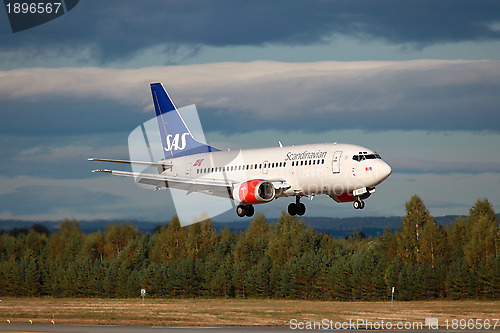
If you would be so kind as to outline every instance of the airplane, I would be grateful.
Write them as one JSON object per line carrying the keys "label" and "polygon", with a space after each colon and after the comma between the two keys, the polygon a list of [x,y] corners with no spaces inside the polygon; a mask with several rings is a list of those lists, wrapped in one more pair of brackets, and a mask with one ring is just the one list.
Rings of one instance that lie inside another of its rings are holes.
{"label": "airplane", "polygon": [[127,177],[134,177],[138,183],[153,186],[155,191],[162,188],[173,188],[187,191],[187,193],[198,192],[231,199],[236,203],[236,214],[241,217],[254,215],[254,205],[268,203],[280,197],[295,197],[295,201],[288,204],[288,214],[293,215],[304,215],[307,209],[300,199],[323,194],[329,196],[338,203],[352,202],[355,209],[362,209],[366,206],[364,201],[375,192],[375,187],[388,178],[393,170],[376,152],[361,146],[349,144],[332,143],[283,146],[279,141],[279,147],[241,150],[237,152],[217,148],[195,139],[161,82],[150,85],[165,159],[157,161],[139,161],[93,158],[88,161],[95,161],[137,165],[158,169],[150,173],[100,169],[91,171]]}

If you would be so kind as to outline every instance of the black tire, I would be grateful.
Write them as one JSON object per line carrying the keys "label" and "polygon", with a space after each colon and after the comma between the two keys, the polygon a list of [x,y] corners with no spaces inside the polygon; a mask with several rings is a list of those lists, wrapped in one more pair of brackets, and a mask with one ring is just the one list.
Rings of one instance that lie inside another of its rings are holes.
{"label": "black tire", "polygon": [[365,207],[365,203],[366,202],[362,201],[360,203],[360,208],[358,209],[364,209]]}
{"label": "black tire", "polygon": [[297,215],[301,215],[300,216],[304,215],[306,211],[306,207],[303,203],[299,203],[298,207],[297,208]]}
{"label": "black tire", "polygon": [[254,207],[253,205],[249,205],[245,207],[246,209],[246,214],[244,214],[248,217],[250,217],[254,215]]}
{"label": "black tire", "polygon": [[360,209],[360,202],[356,200],[356,201],[353,202],[353,205],[354,209]]}
{"label": "black tire", "polygon": [[246,216],[246,211],[245,206],[241,205],[238,205],[236,209],[236,212],[239,217],[243,217]]}
{"label": "black tire", "polygon": [[295,216],[297,213],[297,209],[298,211],[297,205],[294,203],[290,203],[288,207],[288,212],[291,216]]}

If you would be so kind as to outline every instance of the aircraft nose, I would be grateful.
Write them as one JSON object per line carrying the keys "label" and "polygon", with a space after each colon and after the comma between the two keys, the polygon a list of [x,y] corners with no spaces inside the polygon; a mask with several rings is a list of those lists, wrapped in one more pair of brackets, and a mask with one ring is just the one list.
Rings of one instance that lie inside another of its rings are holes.
{"label": "aircraft nose", "polygon": [[391,173],[392,173],[392,168],[384,161],[380,161],[382,162],[380,168],[381,182],[387,178],[388,178]]}

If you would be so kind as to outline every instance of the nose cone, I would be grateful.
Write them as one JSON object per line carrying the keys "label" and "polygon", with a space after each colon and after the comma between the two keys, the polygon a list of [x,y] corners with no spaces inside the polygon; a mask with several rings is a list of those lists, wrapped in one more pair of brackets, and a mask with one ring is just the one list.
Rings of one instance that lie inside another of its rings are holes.
{"label": "nose cone", "polygon": [[382,182],[387,178],[389,177],[392,172],[392,170],[390,166],[384,161],[381,161],[380,170],[380,178],[381,176],[380,182]]}

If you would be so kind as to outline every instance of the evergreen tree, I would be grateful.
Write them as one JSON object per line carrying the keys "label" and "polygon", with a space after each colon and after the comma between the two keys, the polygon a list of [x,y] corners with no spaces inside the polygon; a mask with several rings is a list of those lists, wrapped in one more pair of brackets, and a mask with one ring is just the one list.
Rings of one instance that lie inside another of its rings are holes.
{"label": "evergreen tree", "polygon": [[220,296],[229,297],[234,295],[233,291],[232,276],[233,278],[232,261],[233,263],[232,257],[229,255],[223,258],[221,265],[217,269],[213,277],[209,280],[210,284],[211,296]]}
{"label": "evergreen tree", "polygon": [[482,298],[495,299],[500,298],[500,256],[490,256],[480,262],[477,269],[478,296]]}
{"label": "evergreen tree", "polygon": [[500,295],[500,258],[498,247],[500,231],[495,213],[487,199],[477,200],[466,218],[458,218],[452,225],[445,227],[437,225],[418,196],[414,196],[406,203],[406,213],[401,230],[394,233],[388,227],[382,235],[372,238],[357,232],[347,238],[335,239],[326,234],[319,234],[296,217],[283,213],[276,223],[269,223],[263,215],[256,215],[245,232],[232,232],[227,228],[217,233],[210,220],[185,228],[180,227],[178,219],[174,217],[168,226],[159,228],[153,235],[141,232],[129,224],[110,224],[103,232],[84,234],[75,219],[61,221],[60,230],[51,234],[42,227],[22,228],[9,233],[0,233],[0,295],[21,296],[90,297],[137,297],[141,288],[146,288],[149,295],[168,297],[266,297],[299,299],[346,300],[384,300],[390,297],[391,286],[396,288],[395,298],[399,300],[412,300],[448,297],[456,299],[477,298],[498,299]]}
{"label": "evergreen tree", "polygon": [[472,277],[470,273],[471,269],[464,258],[460,257],[455,257],[450,266],[447,274],[445,284],[447,296],[453,299],[463,299],[470,298],[472,295],[473,286]]}

